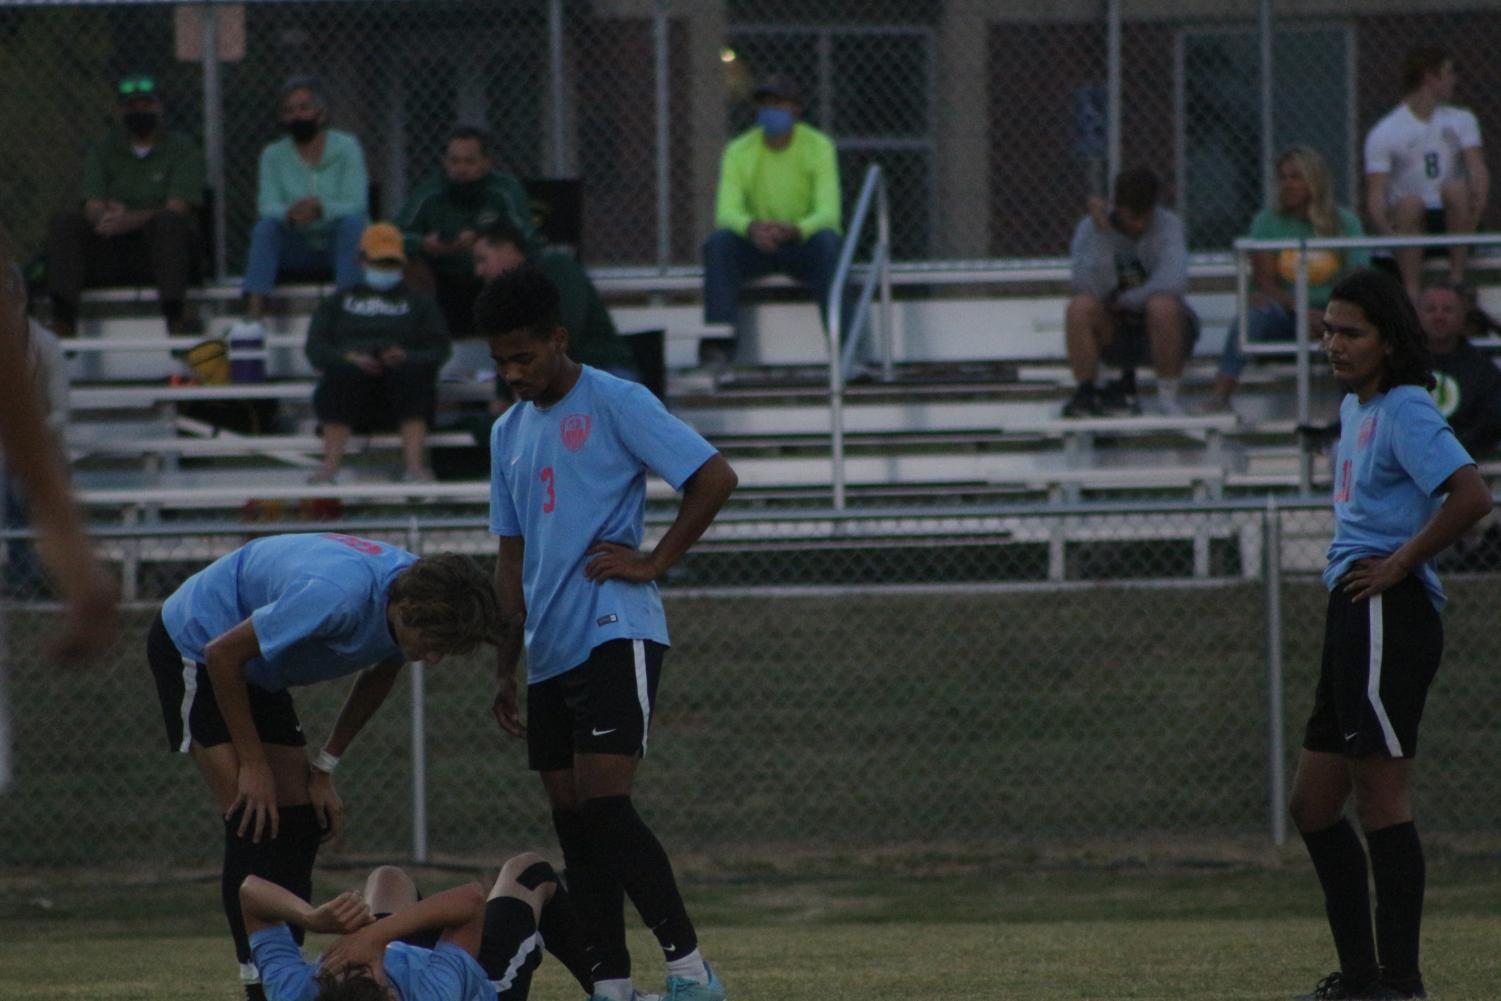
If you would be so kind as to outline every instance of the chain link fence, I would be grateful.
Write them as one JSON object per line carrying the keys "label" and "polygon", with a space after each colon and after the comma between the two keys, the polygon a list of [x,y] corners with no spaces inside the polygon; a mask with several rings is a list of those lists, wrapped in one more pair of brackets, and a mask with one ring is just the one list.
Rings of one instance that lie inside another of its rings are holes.
{"label": "chain link fence", "polygon": [[[1274,835],[1317,674],[1326,594],[1317,578],[1331,526],[1326,505],[1269,509],[1234,504],[979,513],[910,512],[848,521],[818,535],[807,524],[719,524],[663,587],[673,639],[639,796],[644,812],[672,850],[752,873],[786,856],[875,852],[1004,852],[1107,842],[1127,853],[1163,843],[1205,853],[1212,844],[1266,845]],[[104,664],[60,670],[40,658],[56,611],[13,575],[3,609],[8,788],[0,795],[0,865],[49,865],[123,862],[164,868],[213,864],[219,824],[190,762],[169,754],[144,654],[146,630],[161,598],[212,555],[242,543],[244,526],[198,525],[138,536],[143,600],[129,610],[119,651]],[[431,667],[419,684],[408,672],[349,752],[338,776],[351,821],[336,856],[488,860],[501,848],[552,843],[544,797],[518,743],[502,735],[489,714],[493,664],[481,654]],[[1426,836],[1484,839],[1501,826],[1501,802],[1490,779],[1501,765],[1493,634],[1501,571],[1471,562],[1448,573],[1447,651],[1424,724],[1420,802]],[[342,525],[425,552],[458,548],[487,562],[494,543],[477,520]],[[297,703],[313,748],[327,732],[348,685],[336,682],[298,689]]]}
{"label": "chain link fence", "polygon": [[[126,72],[149,71],[163,83],[169,125],[217,148],[211,220],[224,249],[219,274],[238,275],[245,262],[259,148],[277,136],[275,104],[280,83],[293,73],[315,73],[328,92],[333,124],[359,137],[369,166],[373,211],[390,218],[416,184],[437,171],[443,137],[456,123],[479,123],[494,132],[501,166],[523,178],[578,177],[583,183],[583,254],[592,266],[693,264],[711,225],[722,144],[750,123],[753,81],[774,70],[794,74],[808,95],[806,119],[836,139],[847,208],[868,162],[881,162],[892,182],[894,255],[900,260],[1057,257],[1085,203],[1120,165],[1145,164],[1164,176],[1167,202],[1184,212],[1194,250],[1223,253],[1269,197],[1274,153],[1295,141],[1313,144],[1332,164],[1340,204],[1358,204],[1363,133],[1399,99],[1398,64],[1409,46],[1423,41],[1449,47],[1460,71],[1459,101],[1475,110],[1485,135],[1501,128],[1501,71],[1489,57],[1501,42],[1501,11],[1481,0],[1437,0],[1398,7],[1347,0],[1311,5],[1286,0],[1205,5],[1182,0],[997,4],[984,0],[853,0],[816,4],[779,0],[378,0],[278,0],[203,4],[0,2],[0,84],[7,95],[0,124],[16,141],[0,189],[0,217],[28,247],[41,250],[48,216],[76,196],[82,151],[112,121],[112,81]],[[1481,228],[1501,226],[1494,203]],[[210,35],[222,60],[205,60]]]}

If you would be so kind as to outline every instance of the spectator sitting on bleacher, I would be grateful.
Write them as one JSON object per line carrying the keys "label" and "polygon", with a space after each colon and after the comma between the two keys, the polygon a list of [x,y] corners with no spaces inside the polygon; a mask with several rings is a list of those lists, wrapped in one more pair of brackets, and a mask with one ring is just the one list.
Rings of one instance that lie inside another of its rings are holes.
{"label": "spectator sitting on bleacher", "polygon": [[834,144],[825,134],[799,120],[804,106],[795,82],[777,74],[760,83],[753,96],[758,107],[757,125],[732,140],[724,150],[716,202],[715,231],[704,244],[704,316],[714,335],[700,340],[700,362],[712,366],[724,365],[734,357],[739,288],[747,281],[771,273],[787,274],[812,290],[822,314],[826,309],[828,294],[839,261],[841,213],[839,177]]}
{"label": "spectator sitting on bleacher", "polygon": [[[1101,197],[1089,198],[1087,215],[1078,222],[1071,243],[1071,277],[1074,294],[1065,313],[1066,349],[1077,389],[1062,411],[1065,418],[1141,412],[1136,393],[1135,367],[1150,356],[1157,378],[1158,407],[1163,414],[1183,414],[1177,394],[1184,363],[1198,337],[1198,320],[1183,298],[1187,290],[1187,250],[1183,224],[1177,215],[1158,205],[1159,180],[1150,169],[1139,167],[1123,171],[1114,181],[1113,211]],[[1101,359],[1121,369],[1121,378],[1101,389],[1095,384]]]}
{"label": "spectator sitting on bleacher", "polygon": [[309,480],[316,484],[336,482],[350,435],[357,428],[365,430],[395,423],[400,438],[404,467],[402,482],[429,482],[434,478],[425,461],[426,430],[435,408],[438,370],[450,355],[451,343],[441,312],[431,297],[410,291],[403,282],[404,253],[401,232],[391,223],[375,223],[367,228],[358,244],[364,278],[352,287],[327,298],[318,307],[309,326],[305,351],[309,362],[323,374],[313,396],[314,410],[323,428],[324,464]]}
{"label": "spectator sitting on bleacher", "polygon": [[442,175],[427,180],[411,194],[393,222],[402,230],[409,261],[407,279],[419,291],[431,291],[442,309],[451,335],[457,338],[473,334],[473,304],[484,282],[476,275],[472,248],[478,232],[493,223],[505,221],[520,234],[520,247],[530,258],[542,248],[532,225],[530,205],[524,187],[512,174],[496,169],[490,136],[474,126],[461,126],[451,131],[445,147]]}
{"label": "spectator sitting on bleacher", "polygon": [[162,97],[153,77],[132,74],[118,82],[120,128],[91,146],[84,162],[81,187],[82,205],[62,212],[53,219],[47,245],[47,266],[53,330],[61,336],[75,335],[82,290],[90,286],[155,282],[169,334],[187,329],[185,302],[187,288],[198,256],[195,211],[202,201],[206,173],[202,152],[188,136],[164,129]]}
{"label": "spectator sitting on bleacher", "polygon": [[1469,307],[1461,290],[1448,283],[1428,287],[1421,293],[1418,304],[1418,314],[1432,358],[1435,386],[1429,390],[1435,403],[1468,453],[1477,459],[1491,452],[1501,438],[1501,372],[1489,357],[1469,342],[1467,332],[1483,335],[1497,328],[1495,322],[1479,307]]}
{"label": "spectator sitting on bleacher", "polygon": [[253,228],[244,283],[247,321],[258,322],[263,314],[265,298],[274,290],[279,271],[332,273],[337,289],[348,290],[360,281],[359,242],[368,220],[368,178],[360,142],[351,134],[330,128],[327,105],[313,77],[293,76],[282,88],[279,104],[279,121],[287,136],[265,146],[259,158],[257,196],[258,220]]}
{"label": "spectator sitting on bleacher", "polygon": [[[555,250],[543,252],[534,261],[536,267],[556,285],[560,294],[560,322],[569,334],[568,355],[575,361],[589,365],[630,381],[641,382],[630,348],[619,334],[607,308],[587,274],[571,254]],[[486,283],[513,270],[527,261],[521,232],[506,222],[495,222],[480,232],[473,248],[475,275]]]}
{"label": "spectator sitting on bleacher", "polygon": [[[1403,100],[1371,129],[1365,140],[1366,210],[1376,234],[1459,234],[1475,232],[1488,200],[1489,180],[1477,118],[1470,110],[1451,104],[1457,78],[1453,60],[1443,48],[1424,46],[1409,51],[1402,64]],[[1414,302],[1418,298],[1423,248],[1396,249],[1393,254],[1403,283]],[[1458,245],[1449,248],[1450,282],[1463,283],[1469,247]]]}
{"label": "spectator sitting on bleacher", "polygon": [[[1292,146],[1279,157],[1276,165],[1278,188],[1277,207],[1264,209],[1251,221],[1250,238],[1274,240],[1364,236],[1360,220],[1352,211],[1336,206],[1327,162],[1316,150],[1305,146]],[[1246,322],[1247,337],[1251,342],[1293,341],[1296,306],[1294,295],[1298,251],[1258,251],[1250,255],[1253,285]],[[1310,334],[1316,340],[1322,333],[1323,310],[1334,282],[1346,271],[1369,264],[1369,254],[1364,250],[1308,252],[1308,295]],[[1228,330],[1212,397],[1205,409],[1211,412],[1227,412],[1245,364],[1238,320]]]}

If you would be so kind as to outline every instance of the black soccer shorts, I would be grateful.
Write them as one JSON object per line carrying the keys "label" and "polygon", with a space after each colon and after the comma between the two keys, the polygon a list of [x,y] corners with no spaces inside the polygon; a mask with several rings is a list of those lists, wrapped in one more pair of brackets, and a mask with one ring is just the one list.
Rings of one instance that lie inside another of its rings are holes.
{"label": "black soccer shorts", "polygon": [[529,768],[538,771],[571,770],[575,753],[602,753],[644,756],[666,647],[649,640],[617,639],[596,646],[585,662],[555,677],[530,685],[527,692],[527,731]]}
{"label": "black soccer shorts", "polygon": [[1442,620],[1419,579],[1410,575],[1395,586],[1367,601],[1353,602],[1339,587],[1330,592],[1321,673],[1302,745],[1309,751],[1344,754],[1353,757],[1377,754],[1409,759],[1416,756],[1419,726],[1429,688],[1438,670],[1443,648]]}
{"label": "black soccer shorts", "polygon": [[[221,714],[205,667],[183,656],[172,641],[158,612],[148,635],[147,652],[165,725],[169,752],[188,753],[193,741],[208,747],[231,742],[229,732]],[[252,684],[247,686],[251,716],[263,743],[300,747],[307,745],[290,693],[286,691],[271,692]]]}

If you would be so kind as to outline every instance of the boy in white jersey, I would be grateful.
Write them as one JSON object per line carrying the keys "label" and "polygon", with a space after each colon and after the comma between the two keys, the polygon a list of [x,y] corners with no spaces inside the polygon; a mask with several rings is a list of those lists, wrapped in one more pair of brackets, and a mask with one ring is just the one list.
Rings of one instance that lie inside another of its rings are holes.
{"label": "boy in white jersey", "polygon": [[[1477,120],[1469,110],[1452,105],[1456,76],[1453,60],[1444,49],[1426,46],[1413,49],[1404,60],[1402,71],[1403,100],[1371,129],[1365,140],[1366,207],[1375,235],[1474,233],[1488,201],[1489,180]],[[1403,248],[1394,254],[1404,286],[1414,302],[1419,294],[1422,248]],[[1449,248],[1451,282],[1463,283],[1469,248],[1459,245]]]}
{"label": "boy in white jersey", "polygon": [[[320,839],[336,834],[344,811],[331,777],[341,755],[387,696],[403,662],[435,664],[446,654],[466,652],[494,639],[497,627],[493,590],[487,576],[468,558],[446,552],[423,558],[379,541],[334,533],[270,536],[251,541],[191,576],[165,601],[148,634],[147,651],[171,751],[191,754],[223,818],[224,850],[220,889],[248,1001],[264,1001],[236,894],[245,875],[260,875],[306,899]],[[289,688],[350,675],[357,676],[323,749],[310,763]]]}
{"label": "boy in white jersey", "polygon": [[[1415,310],[1400,284],[1382,272],[1362,268],[1335,285],[1325,312],[1323,342],[1334,376],[1346,385],[1334,471],[1335,532],[1323,577],[1329,591],[1322,665],[1292,792],[1290,809],[1321,883],[1340,966],[1305,997],[1315,999],[1399,999],[1425,996],[1418,960],[1426,868],[1410,801],[1411,771],[1426,694],[1439,666],[1444,643],[1439,612],[1446,598],[1430,562],[1490,510],[1491,498],[1481,476],[1425,390],[1432,382],[1428,350]],[[1343,813],[1352,794],[1365,845]],[[1373,937],[1367,870],[1377,891]]]}
{"label": "boy in white jersey", "polygon": [[[644,388],[568,358],[569,332],[559,322],[560,291],[539,269],[525,264],[487,284],[475,304],[476,329],[488,338],[492,356],[517,402],[496,421],[492,434],[491,531],[500,538],[495,585],[502,625],[494,712],[506,733],[527,737],[529,766],[539,773],[550,801],[573,895],[594,945],[594,998],[630,1001],[634,995],[624,931],[623,896],[628,896],[661,945],[667,964],[666,996],[681,1001],[722,1001],[725,989],[702,957],[666,852],[632,805],[632,780],[645,749],[668,634],[657,582],[706,530],[738,481],[726,459]],[[646,475],[650,470],[683,494],[673,525],[650,552],[641,551]],[[518,718],[516,669],[522,648],[522,622],[528,662],[528,726]]]}

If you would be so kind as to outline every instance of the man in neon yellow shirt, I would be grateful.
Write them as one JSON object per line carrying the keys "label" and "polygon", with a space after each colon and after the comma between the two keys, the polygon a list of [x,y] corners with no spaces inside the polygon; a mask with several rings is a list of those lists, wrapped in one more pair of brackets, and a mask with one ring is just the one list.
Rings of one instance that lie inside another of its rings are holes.
{"label": "man in neon yellow shirt", "polygon": [[716,230],[704,244],[705,283],[704,300],[706,324],[724,327],[726,336],[705,339],[700,346],[701,361],[712,364],[728,361],[733,355],[739,288],[745,281],[771,273],[784,273],[811,289],[823,313],[840,252],[841,198],[836,154],[833,142],[823,133],[799,120],[804,106],[795,82],[776,74],[762,82],[753,95],[758,108],[757,125],[729,142],[723,155],[716,205]]}

